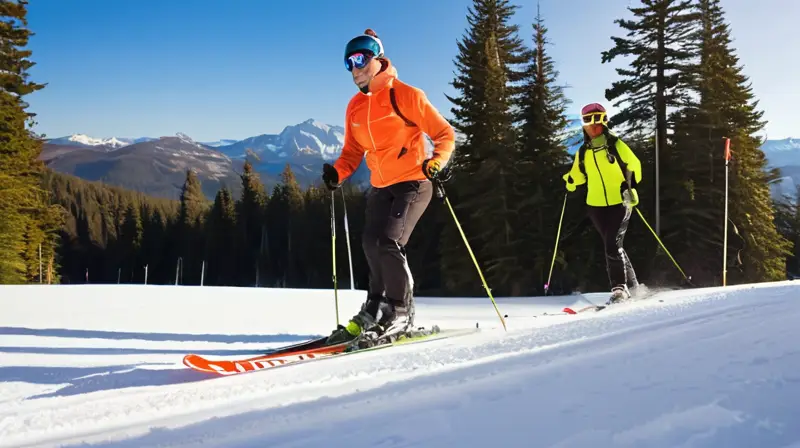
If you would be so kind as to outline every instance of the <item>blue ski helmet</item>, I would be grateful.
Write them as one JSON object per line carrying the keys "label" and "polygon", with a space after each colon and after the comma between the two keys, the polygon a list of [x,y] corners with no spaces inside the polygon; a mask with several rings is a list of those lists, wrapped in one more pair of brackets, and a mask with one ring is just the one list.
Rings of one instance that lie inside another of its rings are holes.
{"label": "blue ski helmet", "polygon": [[352,70],[351,63],[349,58],[352,54],[359,53],[363,53],[370,58],[381,57],[384,55],[384,51],[382,43],[375,32],[371,29],[367,29],[363,34],[352,39],[347,43],[344,54],[344,62],[347,69]]}

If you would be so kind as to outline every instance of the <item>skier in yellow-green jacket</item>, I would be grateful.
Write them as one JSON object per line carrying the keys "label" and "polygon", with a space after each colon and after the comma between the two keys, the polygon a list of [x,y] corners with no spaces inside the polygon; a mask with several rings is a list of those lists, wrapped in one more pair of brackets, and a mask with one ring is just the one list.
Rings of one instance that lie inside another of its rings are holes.
{"label": "skier in yellow-green jacket", "polygon": [[638,287],[635,272],[623,247],[623,241],[628,225],[633,207],[638,204],[637,184],[641,181],[641,163],[628,146],[608,128],[608,116],[604,107],[596,102],[583,107],[581,114],[583,128],[584,142],[576,154],[571,170],[563,176],[568,191],[575,191],[577,186],[587,184],[586,202],[589,216],[601,236],[605,249],[606,267],[611,288],[610,303],[631,298],[631,291]]}

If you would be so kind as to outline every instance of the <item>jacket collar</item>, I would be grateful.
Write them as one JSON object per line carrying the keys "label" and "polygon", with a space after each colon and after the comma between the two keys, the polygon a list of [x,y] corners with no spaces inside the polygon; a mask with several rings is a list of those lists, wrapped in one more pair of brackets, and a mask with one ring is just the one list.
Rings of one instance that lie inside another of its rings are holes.
{"label": "jacket collar", "polygon": [[369,92],[374,93],[379,91],[392,84],[393,80],[397,78],[397,71],[389,59],[385,58],[380,59],[383,65],[382,70],[369,82]]}

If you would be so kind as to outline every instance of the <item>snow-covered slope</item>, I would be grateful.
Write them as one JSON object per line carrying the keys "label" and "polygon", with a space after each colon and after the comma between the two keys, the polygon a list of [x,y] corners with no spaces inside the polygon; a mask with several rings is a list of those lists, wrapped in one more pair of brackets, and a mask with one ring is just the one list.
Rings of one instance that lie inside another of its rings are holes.
{"label": "snow-covered slope", "polygon": [[[245,355],[327,333],[336,325],[332,291],[158,286],[3,286],[0,295],[0,447],[43,446],[181,446],[360,447],[431,446],[574,447],[800,447],[800,432],[794,414],[800,411],[800,353],[794,342],[800,338],[800,284],[783,283],[665,292],[652,299],[593,314],[533,317],[540,313],[600,300],[601,295],[498,300],[510,330],[504,333],[488,298],[418,299],[419,324],[483,328],[478,334],[229,377],[211,377],[182,368],[181,358],[187,351],[222,357]],[[339,291],[341,320],[356,312],[364,292]]]}

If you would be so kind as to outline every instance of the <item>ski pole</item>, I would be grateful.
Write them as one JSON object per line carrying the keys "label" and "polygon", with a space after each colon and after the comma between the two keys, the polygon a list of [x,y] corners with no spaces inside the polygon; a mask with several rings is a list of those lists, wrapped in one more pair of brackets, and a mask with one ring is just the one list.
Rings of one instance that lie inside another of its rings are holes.
{"label": "ski pole", "polygon": [[667,254],[677,268],[681,273],[688,283],[691,284],[691,277],[687,276],[681,268],[677,262],[671,254],[667,249],[664,244],[646,220],[641,212],[637,206],[635,208],[638,214],[646,226],[651,232],[657,241]]}
{"label": "ski pole", "polygon": [[434,179],[434,184],[437,190],[437,197],[444,200],[449,209],[452,216],[465,244],[468,251],[474,263],[483,284],[483,286],[492,302],[495,310],[505,330],[507,331],[506,323],[500,312],[483,275],[478,263],[459,222],[441,183],[435,180]]}
{"label": "ski pole", "polygon": [[331,225],[332,247],[332,267],[333,265],[332,273],[334,292],[336,320],[336,325],[339,326],[338,294],[337,286],[336,251],[336,247],[335,240],[336,242],[335,223],[335,200],[334,191],[331,191]]}
{"label": "ski pole", "polygon": [[567,200],[567,195],[565,192],[564,201],[558,226],[556,240],[554,250],[547,282],[544,286],[544,294],[546,295],[549,288],[555,260],[561,232],[563,219]]}
{"label": "ski pole", "polygon": [[342,194],[344,215],[344,224],[346,235],[346,239],[348,255],[349,264],[350,280],[351,290],[354,290],[354,274],[352,260],[352,256],[348,221],[346,200],[344,190],[341,190]]}

